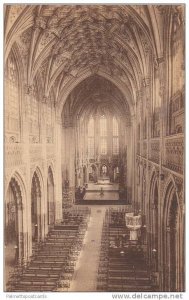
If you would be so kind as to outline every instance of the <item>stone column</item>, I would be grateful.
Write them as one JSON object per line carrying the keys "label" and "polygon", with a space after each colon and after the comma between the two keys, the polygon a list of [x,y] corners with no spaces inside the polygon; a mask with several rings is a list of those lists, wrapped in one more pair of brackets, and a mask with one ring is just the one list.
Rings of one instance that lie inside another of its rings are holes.
{"label": "stone column", "polygon": [[26,257],[27,261],[28,261],[32,254],[32,230],[31,209],[31,178],[32,174],[30,172],[30,154],[29,149],[30,151],[29,134],[29,123],[30,117],[29,112],[29,108],[32,95],[32,91],[33,87],[31,86],[25,85],[24,89],[23,98],[22,113],[23,129],[22,133],[23,145],[23,160],[25,161],[26,165],[26,171],[25,175],[27,184],[26,195],[27,202],[25,206],[24,204],[23,220],[24,236],[26,236],[26,240],[25,241],[27,250],[26,251]]}
{"label": "stone column", "polygon": [[136,115],[132,115],[131,118],[132,125],[131,126],[131,145],[130,143],[132,150],[132,159],[131,157],[132,163],[132,169],[133,167],[132,176],[132,201],[133,207],[135,207],[137,199],[136,198],[136,178],[137,174],[136,167],[136,142],[137,144],[136,135]]}
{"label": "stone column", "polygon": [[120,131],[120,135],[121,135],[121,133],[125,140],[124,141],[120,141],[120,150],[123,156],[123,160],[125,164],[126,162],[126,176],[124,184],[125,184],[127,192],[127,203],[131,203],[131,202],[133,199],[132,191],[133,187],[133,179],[134,173],[133,175],[134,169],[132,164],[133,162],[133,148],[132,150],[133,144],[133,135],[132,137],[133,130],[132,125],[127,124],[124,128],[122,127]]}
{"label": "stone column", "polygon": [[[166,127],[167,117],[166,112],[167,114],[167,102],[165,96],[166,96],[165,92],[166,82],[166,73],[165,62],[163,57],[159,58],[158,58],[159,90],[158,97],[159,95],[160,113],[160,139],[159,143],[160,143],[159,164],[159,171],[157,175],[159,177],[158,192],[158,222],[160,225],[163,218],[163,210],[160,208],[163,206],[162,199],[162,191],[164,184],[162,174],[163,174],[162,167],[164,163],[165,151],[165,141],[164,137],[165,133],[164,127]],[[163,232],[161,226],[158,226],[158,270],[160,270],[163,268],[161,267],[163,260],[163,253],[162,240]],[[170,236],[169,231],[167,231],[169,237],[170,239]]]}
{"label": "stone column", "polygon": [[42,226],[42,217],[41,202],[41,196],[38,190],[36,193],[37,212],[37,223],[34,225],[38,225],[37,226],[38,242],[43,239]]}
{"label": "stone column", "polygon": [[55,147],[56,160],[55,161],[55,177],[54,181],[55,183],[54,190],[54,194],[55,214],[55,222],[58,220],[62,220],[62,172],[61,168],[62,164],[62,150],[61,146],[62,140],[61,142],[62,132],[62,120],[60,115],[56,112],[55,129],[55,135],[54,139]]}
{"label": "stone column", "polygon": [[113,119],[112,117],[108,115],[107,122],[107,153],[108,157],[112,158],[113,152]]}
{"label": "stone column", "polygon": [[68,128],[67,129],[67,134],[66,138],[67,142],[66,152],[68,156],[67,157],[67,167],[68,171],[69,187],[70,190],[73,194],[73,200],[75,199],[75,195],[74,190],[75,192],[75,143],[74,132],[75,128],[73,126]]}
{"label": "stone column", "polygon": [[[69,193],[72,201],[76,200],[75,199],[75,129],[72,122],[72,118],[70,116],[66,123],[65,121],[64,123],[63,132],[63,138],[64,138],[62,150],[64,153],[63,165],[64,167],[66,180],[68,185],[69,185]],[[85,151],[84,154],[85,156]]]}
{"label": "stone column", "polygon": [[41,209],[42,229],[42,237],[44,240],[44,238],[48,233],[48,221],[47,210],[48,212],[47,203],[47,180],[48,176],[47,161],[47,138],[46,127],[47,121],[46,123],[47,106],[49,101],[51,101],[52,100],[48,97],[44,96],[41,100],[41,109],[40,113],[42,126],[41,127],[41,139],[42,149],[43,165],[44,171],[43,169],[45,179],[43,185],[44,189],[41,195]]}
{"label": "stone column", "polygon": [[[97,160],[100,154],[99,143],[99,120],[98,115],[95,115],[94,118],[94,136],[95,152],[95,159]],[[98,170],[97,172],[97,177],[99,177]]]}
{"label": "stone column", "polygon": [[14,249],[18,254],[18,263],[21,264],[22,264],[24,255],[24,251],[23,238],[23,219],[22,202],[21,195],[18,193],[17,192],[16,198],[18,202],[18,208],[17,206],[18,212],[18,244],[14,247],[18,247]]}
{"label": "stone column", "polygon": [[170,228],[171,227],[167,226],[166,231],[166,249],[165,264],[166,264],[164,270],[164,274],[163,278],[164,276],[165,286],[165,291],[170,291],[170,274],[171,276],[170,271],[170,250],[171,252],[170,243]]}

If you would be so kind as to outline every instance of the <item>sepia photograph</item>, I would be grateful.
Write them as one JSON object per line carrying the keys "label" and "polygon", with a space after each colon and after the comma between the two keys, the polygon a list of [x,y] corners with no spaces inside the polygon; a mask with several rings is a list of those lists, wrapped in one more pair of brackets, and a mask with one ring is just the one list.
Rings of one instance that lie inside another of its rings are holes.
{"label": "sepia photograph", "polygon": [[185,4],[124,4],[111,4],[11,3],[3,5],[4,30],[3,52],[4,128],[3,137],[4,141],[3,210],[3,292],[53,293],[88,292],[132,293],[186,292],[185,226]]}

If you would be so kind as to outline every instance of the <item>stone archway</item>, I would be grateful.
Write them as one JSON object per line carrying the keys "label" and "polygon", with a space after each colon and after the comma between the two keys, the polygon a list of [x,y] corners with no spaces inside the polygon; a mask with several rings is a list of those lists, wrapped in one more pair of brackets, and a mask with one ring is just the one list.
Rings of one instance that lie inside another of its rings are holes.
{"label": "stone archway", "polygon": [[35,171],[33,175],[32,181],[31,192],[31,212],[32,230],[32,241],[35,242],[40,241],[42,238],[42,227],[41,208],[41,190],[40,181],[36,171]]}
{"label": "stone archway", "polygon": [[54,179],[51,167],[49,167],[48,170],[47,187],[47,194],[48,212],[48,225],[53,225],[55,222],[55,203],[54,186]]}
{"label": "stone archway", "polygon": [[24,257],[24,250],[23,227],[23,210],[22,197],[23,197],[20,186],[17,180],[13,176],[9,182],[8,189],[6,194],[5,211],[5,229],[4,227],[5,232],[4,236],[5,242],[5,263],[6,269],[5,268],[6,283],[8,279],[9,273],[17,264],[22,264]]}
{"label": "stone archway", "polygon": [[149,204],[150,202],[149,217],[149,225],[150,229],[149,242],[149,253],[150,265],[151,265],[154,272],[158,272],[158,259],[159,255],[158,238],[158,227],[159,223],[158,219],[159,211],[159,184],[157,175],[154,171],[151,181],[150,190],[149,196],[150,194]]}
{"label": "stone archway", "polygon": [[177,239],[177,232],[178,212],[178,205],[176,197],[176,193],[174,193],[173,196],[169,212],[169,234],[170,238],[169,239],[171,252],[170,250],[170,291],[176,291],[176,274],[177,270],[176,266],[177,264],[176,257],[176,253],[177,243],[176,245]]}
{"label": "stone archway", "polygon": [[183,284],[184,270],[183,263],[182,259],[184,255],[184,251],[183,228],[183,224],[177,191],[173,183],[174,182],[170,182],[166,190],[165,198],[164,202],[165,204],[163,214],[164,212],[163,221],[164,221],[163,226],[163,241],[164,245],[163,266],[164,266],[163,271],[163,275],[164,291],[171,292],[176,292],[184,290]]}

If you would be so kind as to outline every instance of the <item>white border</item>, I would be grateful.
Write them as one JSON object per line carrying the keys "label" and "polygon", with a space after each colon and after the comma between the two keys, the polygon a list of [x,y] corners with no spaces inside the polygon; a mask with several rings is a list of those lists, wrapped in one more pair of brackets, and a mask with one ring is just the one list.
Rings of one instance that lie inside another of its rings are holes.
{"label": "white border", "polygon": [[[3,156],[3,27],[4,29],[3,20],[3,4],[9,3],[13,3],[42,4],[53,4],[57,3],[64,4],[147,4],[186,4],[186,58],[188,53],[188,20],[189,18],[187,1],[180,1],[172,0],[162,1],[164,0],[146,2],[148,1],[141,1],[141,2],[133,0],[121,1],[109,1],[91,0],[78,2],[73,0],[68,1],[64,1],[55,0],[55,2],[49,0],[31,1],[13,1],[15,0],[4,1],[4,2],[0,0],[0,21],[1,46],[0,48],[1,60],[0,85],[1,96],[0,105],[0,126],[1,132],[0,137],[1,153],[0,160],[1,164],[0,179],[0,211],[3,215],[3,168],[4,163]],[[187,101],[188,89],[187,82],[188,64],[188,60],[186,59],[186,110],[185,114],[186,118],[186,147],[185,151],[186,155],[185,167],[186,167],[185,179],[186,185],[186,195],[185,199],[186,203],[186,232],[185,236],[186,242],[186,252],[185,256],[186,276],[186,293],[182,294],[180,299],[189,299],[189,279],[188,268],[189,270],[188,251],[189,251],[188,244],[189,244],[187,239],[189,222],[188,218],[189,214],[187,201],[188,191],[188,186],[187,184],[189,171],[188,170],[188,157],[187,153],[188,149],[188,139],[187,135],[188,131],[189,116]],[[100,298],[104,300],[109,299],[113,299],[111,294],[127,294],[125,293],[96,293],[98,292],[90,293],[86,292],[78,293],[71,293],[73,292],[63,293],[46,293],[45,294],[49,300],[54,299],[79,299],[85,300],[94,299],[98,299]],[[24,293],[20,294],[16,293],[4,293],[3,290],[3,223],[3,217],[1,214],[0,233],[0,239],[1,243],[0,250],[1,261],[0,280],[0,300],[9,299],[25,299],[24,296],[30,296],[26,299],[35,299],[31,296],[38,294],[36,293]],[[163,300],[162,296],[166,294],[169,300],[169,293],[153,293],[159,295],[159,299]],[[141,294],[129,293],[131,295],[131,299],[143,299],[136,296]],[[22,295],[23,297],[18,298],[13,296],[18,296]],[[145,294],[150,296],[150,292]],[[37,299],[46,299],[44,298],[34,298]],[[10,294],[12,298],[7,297]],[[178,295],[181,293],[177,293],[177,297]]]}

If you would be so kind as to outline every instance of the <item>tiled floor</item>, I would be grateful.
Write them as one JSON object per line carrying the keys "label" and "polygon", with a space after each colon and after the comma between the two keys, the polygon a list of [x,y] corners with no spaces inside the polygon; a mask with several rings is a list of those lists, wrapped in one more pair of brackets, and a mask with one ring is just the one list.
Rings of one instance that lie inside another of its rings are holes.
{"label": "tiled floor", "polygon": [[99,206],[91,207],[91,215],[87,231],[85,236],[83,248],[82,249],[79,258],[77,262],[76,267],[69,291],[81,292],[82,291],[96,291],[97,276],[99,256],[100,252],[101,236],[103,221],[105,214],[106,208]]}

